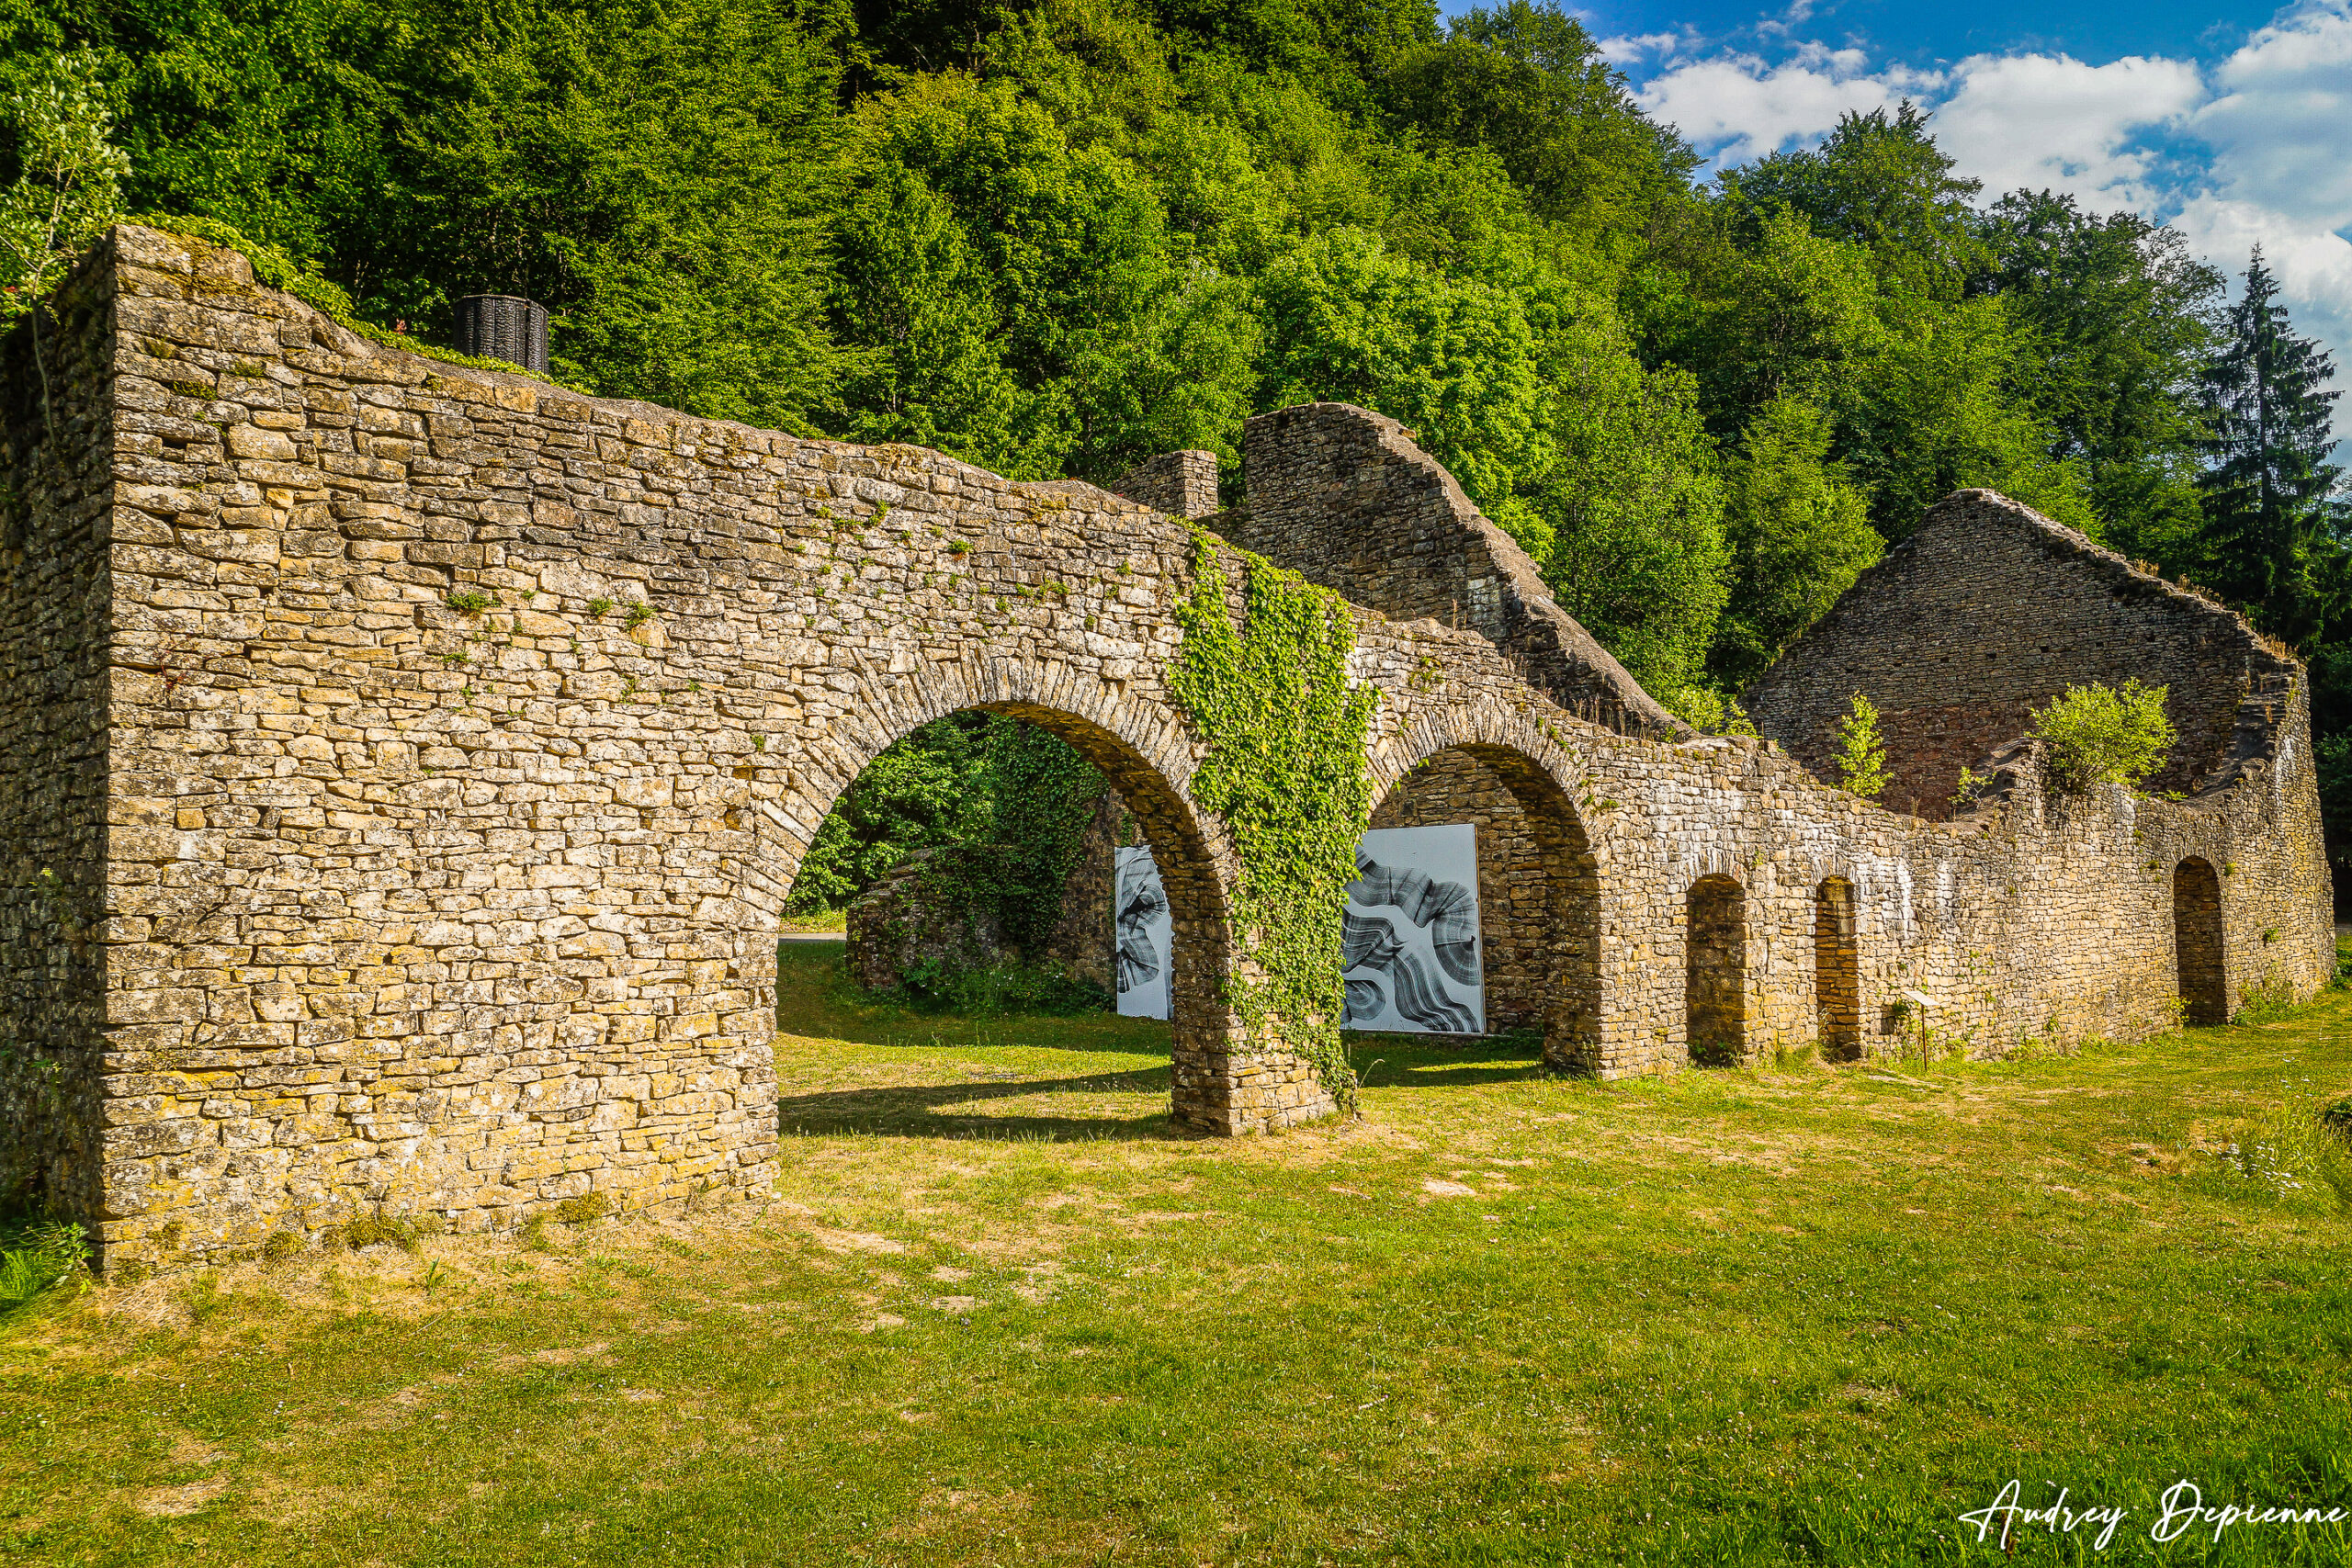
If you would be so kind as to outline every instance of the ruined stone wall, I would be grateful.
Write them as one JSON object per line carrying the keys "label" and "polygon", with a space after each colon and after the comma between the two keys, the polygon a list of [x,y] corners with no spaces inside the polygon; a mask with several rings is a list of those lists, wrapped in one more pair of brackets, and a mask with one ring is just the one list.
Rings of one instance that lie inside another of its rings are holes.
{"label": "ruined stone wall", "polygon": [[[934,964],[957,971],[984,968],[1007,961],[1009,954],[998,909],[958,894],[974,874],[989,879],[1001,875],[1008,854],[1001,845],[952,844],[922,849],[855,897],[845,908],[845,959],[850,978],[871,991],[897,988],[910,974]],[[948,863],[944,877],[925,874],[940,866],[943,856]]]}
{"label": "ruined stone wall", "polygon": [[1187,519],[1204,518],[1218,511],[1218,462],[1214,451],[1189,449],[1154,457],[1125,473],[1108,488],[1114,493],[1173,516]]}
{"label": "ruined stone wall", "polygon": [[[115,300],[85,355],[80,408],[111,408],[113,470],[55,469],[51,565],[10,560],[72,638],[105,606],[111,636],[8,643],[10,734],[53,737],[54,773],[78,762],[87,784],[17,773],[19,798],[48,790],[48,839],[11,824],[11,864],[93,842],[89,803],[108,810],[85,951],[13,893],[0,969],[104,987],[104,1017],[78,1003],[12,1013],[77,1051],[67,1089],[104,1113],[90,1214],[107,1256],[246,1247],[377,1204],[501,1224],[591,1187],[634,1206],[766,1180],[775,1140],[773,944],[801,853],[839,793],[915,726],[970,707],[1038,722],[1068,740],[1109,778],[1158,856],[1175,920],[1170,1108],[1182,1123],[1226,1134],[1269,1131],[1327,1113],[1332,1102],[1304,1062],[1244,1034],[1224,998],[1252,973],[1227,931],[1227,829],[1191,801],[1203,749],[1165,685],[1193,587],[1192,527],[1087,485],[1018,483],[907,446],[854,447],[692,418],[461,368],[353,338],[297,301],[258,288],[234,255],[126,227],[76,286]],[[1738,883],[1740,1054],[1811,1041],[1818,1031],[1814,897],[1825,876],[1853,886],[1864,1046],[1892,1049],[1890,1005],[1905,987],[1939,1000],[1936,1022],[1980,1053],[2025,1039],[2134,1035],[2170,1021],[2177,990],[2170,868],[2192,854],[2220,868],[2222,968],[2231,1006],[2264,977],[2307,993],[2332,971],[2306,700],[2299,671],[2278,692],[2233,695],[2243,758],[2181,802],[2137,800],[2119,791],[2052,803],[2030,747],[1981,807],[1928,824],[1828,789],[1767,740],[1642,739],[1577,719],[1519,677],[1521,660],[1475,628],[1361,615],[1351,671],[1379,699],[1365,740],[1375,802],[1423,762],[1463,753],[1507,787],[1544,872],[1546,1055],[1610,1075],[1689,1061],[1685,948],[1691,886],[1710,874]],[[1428,464],[1388,423],[1357,413],[1397,464]],[[1302,492],[1345,490],[1277,448]],[[1245,572],[1223,561],[1228,615],[1243,614]],[[7,1159],[38,1164],[12,1122]]]}
{"label": "ruined stone wall", "polygon": [[1510,537],[1478,513],[1456,481],[1392,419],[1343,403],[1317,403],[1251,417],[1245,425],[1246,506],[1208,521],[1224,537],[1394,619],[1421,618],[1479,633],[1513,660],[1524,677],[1574,715],[1630,733],[1672,735],[1689,732],[1633,680],[1617,660],[1554,602],[1534,564]]}
{"label": "ruined stone wall", "polygon": [[241,257],[130,228],[90,267],[122,282],[110,395],[143,443],[117,475],[111,550],[89,563],[118,602],[112,791],[121,818],[104,896],[124,941],[109,947],[106,1240],[135,1244],[178,1218],[191,1245],[249,1244],[272,1224],[320,1224],[379,1198],[477,1224],[596,1186],[633,1202],[763,1179],[775,1134],[771,1056],[774,932],[801,852],[840,790],[887,744],[924,720],[975,705],[1040,721],[1101,765],[1153,829],[1179,908],[1180,1072],[1205,1114],[1253,1127],[1316,1112],[1319,1091],[1305,1070],[1228,1052],[1216,850],[1179,793],[1193,753],[1158,680],[1178,635],[1162,610],[1193,548],[1183,528],[1084,485],[1020,486],[922,450],[802,442],[378,349],[254,281]]}
{"label": "ruined stone wall", "polygon": [[1858,691],[1878,706],[1894,782],[1882,799],[1894,807],[1937,820],[1949,816],[1960,773],[2031,727],[2030,711],[2074,684],[2138,680],[2168,686],[2167,709],[2181,738],[2167,763],[2145,784],[2149,793],[2192,792],[2226,783],[2246,740],[2258,748],[2267,727],[2257,712],[2242,738],[2240,703],[2250,696],[2278,704],[2294,674],[2292,660],[2264,648],[2240,616],[2132,567],[2080,536],[1988,491],[1968,491],[1939,502],[1760,679],[1746,701],[1756,728],[1828,777],[1837,726]]}
{"label": "ruined stone wall", "polygon": [[94,1212],[101,1190],[99,1048],[108,937],[121,933],[107,922],[108,677],[112,586],[106,561],[113,518],[107,503],[117,438],[134,455],[144,446],[136,429],[118,431],[111,396],[113,274],[95,268],[68,282],[44,313],[39,365],[29,321],[0,340],[0,1206],[45,1205],[81,1214]]}

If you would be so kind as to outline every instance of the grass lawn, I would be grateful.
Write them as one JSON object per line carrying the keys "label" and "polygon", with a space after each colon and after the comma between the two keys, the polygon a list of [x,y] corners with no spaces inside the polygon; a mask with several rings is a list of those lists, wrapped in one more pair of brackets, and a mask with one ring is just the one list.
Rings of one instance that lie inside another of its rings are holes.
{"label": "grass lawn", "polygon": [[[894,1563],[2344,1562],[2346,1526],[2199,1528],[2155,1544],[2160,1494],[2187,1477],[2209,1504],[2352,1506],[2350,1171],[2312,1114],[2352,1088],[2352,994],[2262,1027],[2218,1029],[2031,1064],[1707,1072],[1610,1084],[1546,1080],[1529,1053],[1438,1053],[1394,1037],[1370,1043],[1363,1121],[1233,1144],[1170,1132],[1163,1025],[1110,1018],[1002,1021],[925,1019],[858,1002],[830,977],[837,948],[787,946],[779,1175],[773,1201],[263,1265],[241,1264],[40,1303],[0,1328],[0,1560],[97,1563]],[[2006,1554],[1961,1521],[2017,1479],[2024,1504],[2127,1508],[2109,1544],[2020,1524]]]}

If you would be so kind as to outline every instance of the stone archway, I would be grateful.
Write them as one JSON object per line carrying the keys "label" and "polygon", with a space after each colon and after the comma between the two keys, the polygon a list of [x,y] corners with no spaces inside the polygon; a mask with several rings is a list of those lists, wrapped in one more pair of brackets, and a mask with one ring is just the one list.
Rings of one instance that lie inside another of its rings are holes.
{"label": "stone archway", "polygon": [[1453,726],[1433,726],[1413,736],[1420,744],[1400,753],[1396,773],[1381,782],[1370,824],[1376,829],[1468,821],[1477,824],[1483,961],[1489,1029],[1535,1026],[1543,1032],[1544,1060],[1555,1068],[1583,1073],[1598,1071],[1601,1024],[1600,871],[1598,860],[1574,801],[1550,767],[1532,752],[1539,738],[1456,733]]}
{"label": "stone archway", "polygon": [[1686,969],[1687,1046],[1690,1062],[1702,1066],[1735,1066],[1746,1050],[1746,891],[1736,878],[1718,874],[1701,877],[1690,889],[1687,903]]}
{"label": "stone archway", "polygon": [[1845,1062],[1860,1060],[1862,1055],[1855,895],[1852,884],[1844,877],[1831,876],[1823,878],[1815,894],[1814,953],[1818,1037],[1825,1060]]}
{"label": "stone archway", "polygon": [[741,897],[751,916],[737,938],[738,963],[767,976],[766,998],[773,1007],[774,943],[786,896],[817,826],[848,785],[889,745],[922,725],[966,710],[1019,717],[1062,739],[1104,775],[1153,845],[1171,911],[1171,1114],[1185,1126],[1227,1135],[1264,1131],[1328,1114],[1330,1097],[1302,1064],[1283,1053],[1251,1051],[1225,997],[1232,958],[1225,894],[1234,862],[1219,830],[1197,817],[1186,790],[1194,759],[1173,716],[1103,682],[1059,670],[994,660],[984,666],[941,665],[921,674],[861,684],[856,708],[835,723],[777,791],[756,870],[747,870]]}
{"label": "stone archway", "polygon": [[2229,1019],[2220,879],[2210,861],[2193,855],[2178,863],[2173,877],[2174,931],[2178,990],[2188,1024],[2223,1025]]}

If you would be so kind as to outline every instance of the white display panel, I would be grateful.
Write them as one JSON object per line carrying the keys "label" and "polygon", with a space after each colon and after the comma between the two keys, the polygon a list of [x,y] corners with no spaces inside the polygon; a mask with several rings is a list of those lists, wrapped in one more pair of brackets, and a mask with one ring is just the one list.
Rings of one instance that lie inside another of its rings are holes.
{"label": "white display panel", "polygon": [[1344,970],[1347,1029],[1464,1033],[1484,1033],[1475,825],[1454,825],[1369,830],[1357,852],[1359,880],[1350,886],[1343,918]]}
{"label": "white display panel", "polygon": [[1170,1016],[1170,970],[1172,953],[1172,919],[1158,869],[1148,847],[1121,847],[1115,851],[1114,957],[1119,1014],[1165,1019]]}
{"label": "white display panel", "polygon": [[[1356,852],[1359,879],[1350,886],[1343,918],[1343,960],[1347,1003],[1345,1028],[1363,1030],[1453,1033],[1485,1032],[1475,829],[1471,824],[1369,830]],[[1148,847],[1122,847],[1115,853],[1114,961],[1120,1014],[1168,1019],[1173,920],[1158,869]]]}

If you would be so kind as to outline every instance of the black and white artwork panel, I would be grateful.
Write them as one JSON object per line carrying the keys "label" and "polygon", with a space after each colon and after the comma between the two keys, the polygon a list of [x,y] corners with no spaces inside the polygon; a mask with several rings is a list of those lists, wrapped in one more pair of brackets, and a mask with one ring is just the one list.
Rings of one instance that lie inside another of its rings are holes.
{"label": "black and white artwork panel", "polygon": [[1114,953],[1119,1014],[1167,1020],[1170,1015],[1170,968],[1172,951],[1172,918],[1157,865],[1148,846],[1118,848],[1115,852]]}
{"label": "black and white artwork panel", "polygon": [[1367,831],[1357,852],[1358,880],[1349,886],[1342,932],[1347,1028],[1363,1030],[1464,1033],[1484,1033],[1475,825],[1453,824]]}

